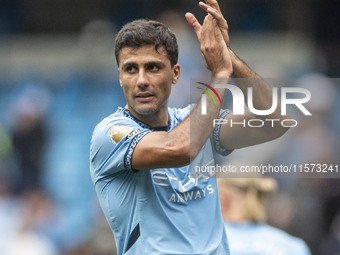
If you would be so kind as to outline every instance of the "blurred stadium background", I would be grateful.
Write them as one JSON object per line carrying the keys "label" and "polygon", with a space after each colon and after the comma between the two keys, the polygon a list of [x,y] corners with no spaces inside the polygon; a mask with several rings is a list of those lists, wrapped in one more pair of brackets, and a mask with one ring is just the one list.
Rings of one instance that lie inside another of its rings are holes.
{"label": "blurred stadium background", "polygon": [[[182,74],[179,84],[174,87],[174,96],[170,101],[172,106],[185,106],[188,101],[190,79],[205,74],[198,43],[192,30],[185,22],[184,13],[191,10],[201,21],[205,14],[198,6],[198,1],[115,0],[80,1],[50,0],[2,0],[0,7],[0,241],[0,255],[33,254],[99,255],[114,254],[114,243],[112,235],[100,211],[89,174],[89,146],[93,127],[103,118],[126,103],[119,85],[113,48],[114,35],[124,23],[137,18],[157,18],[168,24],[178,36]],[[281,162],[322,163],[339,164],[340,90],[339,82],[340,70],[340,1],[334,0],[227,0],[220,0],[220,6],[230,26],[231,48],[237,53],[255,70],[266,78],[292,78],[296,83],[291,85],[309,88],[316,98],[311,119],[278,141],[250,149],[241,150],[232,155],[230,160],[245,160],[255,164],[259,162],[277,164]],[[288,179],[282,178],[278,192],[268,199],[268,219],[270,223],[304,239],[315,255],[331,255],[340,254],[340,182],[338,178]]]}

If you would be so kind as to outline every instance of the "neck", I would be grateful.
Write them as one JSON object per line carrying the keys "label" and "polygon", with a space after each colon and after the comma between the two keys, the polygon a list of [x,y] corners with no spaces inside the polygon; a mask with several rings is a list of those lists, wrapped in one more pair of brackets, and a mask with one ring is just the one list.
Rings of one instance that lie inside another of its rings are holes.
{"label": "neck", "polygon": [[129,110],[131,114],[139,120],[148,125],[151,127],[156,127],[167,126],[169,121],[169,119],[167,105],[158,111],[154,113],[150,114],[140,114],[128,105],[124,107]]}

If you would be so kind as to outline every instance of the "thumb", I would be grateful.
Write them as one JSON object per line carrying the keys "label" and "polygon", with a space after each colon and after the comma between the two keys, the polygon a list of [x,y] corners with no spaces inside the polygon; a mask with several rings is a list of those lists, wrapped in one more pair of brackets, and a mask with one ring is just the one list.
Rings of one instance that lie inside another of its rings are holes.
{"label": "thumb", "polygon": [[185,14],[185,17],[189,24],[193,27],[194,31],[196,34],[198,38],[199,41],[200,39],[201,29],[202,27],[199,22],[198,22],[196,18],[192,13],[189,12]]}

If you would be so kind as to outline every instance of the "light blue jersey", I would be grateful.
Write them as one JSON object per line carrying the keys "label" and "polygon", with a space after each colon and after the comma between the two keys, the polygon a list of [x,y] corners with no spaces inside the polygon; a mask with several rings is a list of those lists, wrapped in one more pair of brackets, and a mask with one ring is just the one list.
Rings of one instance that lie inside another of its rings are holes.
{"label": "light blue jersey", "polygon": [[303,240],[292,236],[283,231],[265,224],[255,224],[247,222],[243,223],[239,223],[235,224],[231,223],[225,223],[225,227],[228,234],[228,238],[230,249],[232,255],[306,255],[310,255],[309,249]]}
{"label": "light blue jersey", "polygon": [[[118,110],[98,124],[94,131],[91,143],[91,176],[103,211],[115,237],[118,254],[135,255],[145,254],[149,255],[158,254],[179,254],[222,255],[229,254],[229,250],[220,207],[216,181],[213,173],[195,173],[195,166],[214,165],[213,154],[214,150],[226,156],[230,152],[220,147],[218,137],[219,127],[215,128],[214,132],[194,161],[190,166],[175,168],[168,168],[134,171],[131,166],[131,159],[134,149],[139,141],[147,134],[159,130],[152,128],[136,119],[127,109],[118,108]],[[170,131],[188,116],[190,112],[190,107],[182,109],[168,109],[169,117],[169,125],[163,129]],[[223,111],[220,117],[227,115],[229,111]]]}

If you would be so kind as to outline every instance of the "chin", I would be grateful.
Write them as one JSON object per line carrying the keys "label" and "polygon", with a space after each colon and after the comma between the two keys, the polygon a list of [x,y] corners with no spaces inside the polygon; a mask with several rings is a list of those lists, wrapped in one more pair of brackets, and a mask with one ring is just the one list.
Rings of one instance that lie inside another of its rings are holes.
{"label": "chin", "polygon": [[136,110],[135,111],[140,115],[151,115],[156,113],[157,111],[158,110],[153,107],[138,107],[134,109]]}

